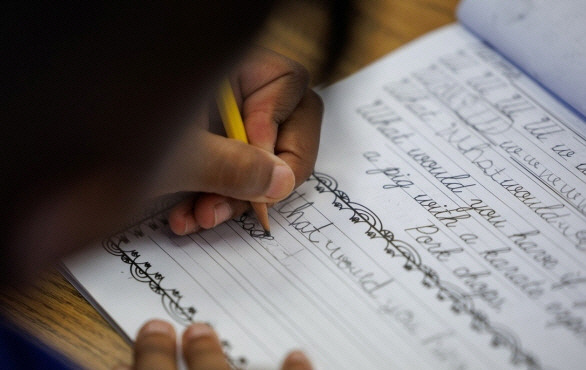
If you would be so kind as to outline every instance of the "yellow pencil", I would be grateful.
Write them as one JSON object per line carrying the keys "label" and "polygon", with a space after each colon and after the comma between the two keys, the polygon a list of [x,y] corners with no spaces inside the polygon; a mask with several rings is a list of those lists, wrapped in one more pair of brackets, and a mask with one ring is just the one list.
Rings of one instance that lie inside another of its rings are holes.
{"label": "yellow pencil", "polygon": [[[247,143],[248,143],[248,140],[241,115],[239,111],[233,91],[229,79],[224,79],[221,83],[218,96],[217,97],[217,103],[224,127],[228,137],[234,139]],[[259,221],[265,232],[265,234],[270,236],[270,229],[267,205],[264,203],[259,203],[251,202],[251,205],[255,212]]]}

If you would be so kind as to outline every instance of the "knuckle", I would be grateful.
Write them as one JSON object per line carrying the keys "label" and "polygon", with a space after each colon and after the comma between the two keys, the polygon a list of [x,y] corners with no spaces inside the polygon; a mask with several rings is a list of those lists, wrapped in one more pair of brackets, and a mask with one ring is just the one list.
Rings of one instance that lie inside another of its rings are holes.
{"label": "knuckle", "polygon": [[273,56],[272,60],[275,64],[276,70],[285,72],[291,79],[296,81],[301,82],[306,86],[309,82],[310,78],[310,74],[306,67],[302,64],[294,60],[274,51],[266,49],[265,52],[269,52],[269,55]]}
{"label": "knuckle", "polygon": [[309,83],[310,79],[310,74],[306,67],[296,61],[287,58],[288,64],[290,69],[290,73],[293,78],[294,79],[302,83],[305,88]]}

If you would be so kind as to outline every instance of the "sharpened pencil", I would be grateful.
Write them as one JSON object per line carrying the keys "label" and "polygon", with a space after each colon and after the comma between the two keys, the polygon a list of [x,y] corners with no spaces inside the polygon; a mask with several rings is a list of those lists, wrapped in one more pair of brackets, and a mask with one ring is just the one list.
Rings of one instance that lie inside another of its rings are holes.
{"label": "sharpened pencil", "polygon": [[[222,120],[226,133],[229,138],[235,139],[248,144],[248,140],[243,121],[239,110],[236,101],[229,79],[224,79],[221,83],[217,99],[217,103]],[[270,228],[268,215],[268,211],[266,203],[261,203],[251,202],[251,205],[260,223],[264,230],[266,236],[270,236]]]}

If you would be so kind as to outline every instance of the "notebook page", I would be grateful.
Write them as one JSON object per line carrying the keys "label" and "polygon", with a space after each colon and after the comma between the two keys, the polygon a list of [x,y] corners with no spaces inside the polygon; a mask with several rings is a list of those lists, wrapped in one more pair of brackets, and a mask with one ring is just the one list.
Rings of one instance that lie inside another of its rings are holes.
{"label": "notebook page", "polygon": [[583,0],[559,0],[555,1],[541,0],[466,0],[461,3],[458,10],[459,20],[483,39],[495,46],[498,50],[570,105],[586,116],[586,4]]}
{"label": "notebook page", "polygon": [[583,123],[527,77],[459,25],[439,29],[322,92],[326,109],[316,173],[287,199],[270,210],[272,237],[266,237],[253,216],[244,216],[212,230],[181,237],[169,234],[163,213],[146,219],[133,227],[104,240],[102,244],[64,263],[74,278],[131,339],[145,320],[158,316],[174,322],[178,330],[191,321],[209,321],[224,341],[225,351],[236,368],[274,369],[288,350],[304,349],[318,369],[460,369],[581,368],[586,360],[584,318],[586,311],[586,139],[572,127]]}

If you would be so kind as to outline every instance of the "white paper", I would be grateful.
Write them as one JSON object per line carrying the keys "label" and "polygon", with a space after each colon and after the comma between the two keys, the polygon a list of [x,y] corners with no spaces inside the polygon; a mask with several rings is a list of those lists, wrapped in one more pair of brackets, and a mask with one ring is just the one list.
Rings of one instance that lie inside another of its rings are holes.
{"label": "white paper", "polygon": [[459,20],[486,41],[492,44],[502,53],[570,105],[586,116],[586,2],[582,0],[463,0],[458,9]]}
{"label": "white paper", "polygon": [[145,320],[158,316],[175,322],[178,330],[191,320],[210,322],[225,342],[226,353],[237,367],[254,369],[275,368],[290,349],[304,349],[318,369],[539,369],[582,369],[586,360],[586,143],[582,121],[507,61],[457,24],[433,33],[322,92],[326,109],[320,151],[314,176],[270,211],[272,238],[266,239],[254,217],[245,216],[209,231],[185,237],[172,236],[166,228],[163,215],[154,216],[104,241],[103,245],[65,262],[70,273],[131,339]]}

